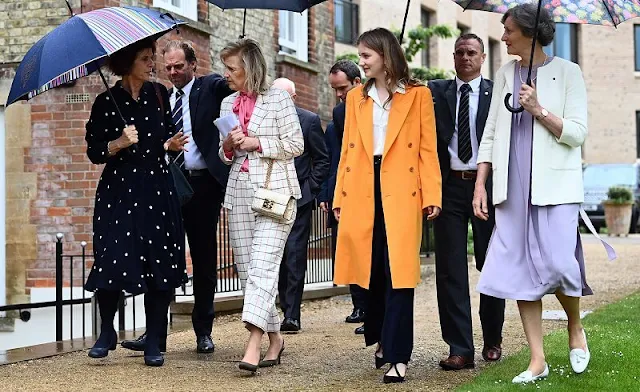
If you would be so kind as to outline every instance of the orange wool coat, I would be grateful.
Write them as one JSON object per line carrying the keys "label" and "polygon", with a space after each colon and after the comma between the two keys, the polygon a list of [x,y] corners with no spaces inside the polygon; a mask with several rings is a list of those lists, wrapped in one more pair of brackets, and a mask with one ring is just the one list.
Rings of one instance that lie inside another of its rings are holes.
{"label": "orange wool coat", "polygon": [[[381,188],[393,288],[415,288],[420,280],[420,268],[419,253],[422,233],[423,209],[429,206],[441,207],[442,194],[440,169],[438,160],[433,101],[430,90],[425,86],[407,87],[405,94],[397,91],[393,94],[381,166]],[[373,102],[371,98],[363,99],[361,86],[350,91],[347,97],[345,127],[337,176],[333,207],[342,209],[338,229],[334,280],[336,284],[356,284],[364,288],[369,288],[371,270],[374,209],[373,122]]]}

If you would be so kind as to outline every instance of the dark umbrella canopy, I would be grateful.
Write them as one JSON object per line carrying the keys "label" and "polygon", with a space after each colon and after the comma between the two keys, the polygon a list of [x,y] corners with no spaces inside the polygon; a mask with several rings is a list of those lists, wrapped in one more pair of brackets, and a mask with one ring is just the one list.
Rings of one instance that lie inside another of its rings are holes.
{"label": "dark umbrella canopy", "polygon": [[269,9],[286,10],[296,12],[302,12],[316,5],[325,1],[326,0],[206,0],[209,2],[223,9]]}

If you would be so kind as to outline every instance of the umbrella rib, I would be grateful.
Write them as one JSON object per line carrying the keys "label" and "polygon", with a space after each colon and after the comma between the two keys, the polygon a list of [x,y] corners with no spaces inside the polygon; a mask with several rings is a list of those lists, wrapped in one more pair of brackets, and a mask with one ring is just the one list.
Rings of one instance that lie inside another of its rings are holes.
{"label": "umbrella rib", "polygon": [[608,6],[606,2],[607,1],[602,0],[601,1],[608,13],[615,28],[617,28],[617,25],[611,11]]}

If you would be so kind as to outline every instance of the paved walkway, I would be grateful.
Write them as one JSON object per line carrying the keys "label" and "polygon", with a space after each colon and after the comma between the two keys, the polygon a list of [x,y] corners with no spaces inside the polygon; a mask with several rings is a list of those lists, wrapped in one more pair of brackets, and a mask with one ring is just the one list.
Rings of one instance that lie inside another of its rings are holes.
{"label": "paved walkway", "polygon": [[[385,387],[380,383],[384,371],[373,368],[373,348],[364,348],[362,338],[353,334],[353,325],[344,324],[343,319],[351,310],[350,300],[346,296],[304,304],[302,318],[303,333],[287,336],[282,366],[262,371],[254,377],[244,375],[237,370],[237,361],[241,358],[247,334],[237,316],[225,316],[216,320],[214,335],[217,351],[212,355],[197,355],[194,350],[194,338],[191,331],[180,332],[170,335],[165,367],[150,368],[143,365],[142,357],[120,348],[103,360],[92,360],[83,352],[0,367],[0,384],[2,391],[32,391],[36,390],[69,391],[121,390],[134,391],[273,391],[328,390],[351,391],[391,390],[406,391],[426,390],[433,391],[448,390],[468,380],[486,365],[477,352],[478,368],[454,373],[439,370],[437,363],[448,351],[441,339],[437,311],[433,266],[426,266],[423,272],[423,282],[416,291],[415,348],[406,384]],[[636,238],[613,240],[620,259],[613,263],[607,262],[604,250],[591,238],[585,237],[585,248],[589,281],[596,294],[585,299],[583,309],[588,310],[616,300],[640,289],[640,241]],[[525,342],[515,303],[508,302],[503,344],[507,355],[523,347]],[[473,294],[475,343],[481,342],[481,333],[477,316],[478,296]],[[544,303],[545,309],[561,309],[554,297],[547,297]],[[563,322],[545,321],[546,331],[566,326]],[[470,272],[474,285],[479,275],[470,265]]]}

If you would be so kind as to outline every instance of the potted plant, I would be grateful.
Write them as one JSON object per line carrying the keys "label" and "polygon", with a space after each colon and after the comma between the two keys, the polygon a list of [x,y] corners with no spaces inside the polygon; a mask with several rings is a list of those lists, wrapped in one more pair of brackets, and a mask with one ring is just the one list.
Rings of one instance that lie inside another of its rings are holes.
{"label": "potted plant", "polygon": [[621,235],[628,236],[631,222],[634,201],[632,192],[628,188],[620,186],[613,186],[609,188],[607,195],[608,199],[602,202],[605,213],[605,220],[609,235]]}

